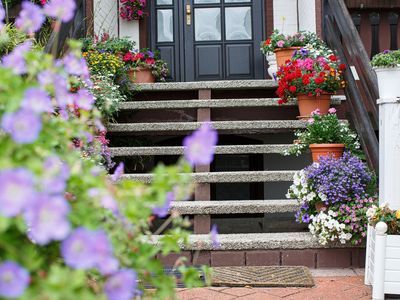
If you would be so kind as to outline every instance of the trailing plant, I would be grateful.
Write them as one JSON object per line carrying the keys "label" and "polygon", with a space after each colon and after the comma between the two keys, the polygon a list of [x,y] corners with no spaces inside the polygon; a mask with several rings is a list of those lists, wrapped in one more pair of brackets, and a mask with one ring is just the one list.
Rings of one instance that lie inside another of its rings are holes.
{"label": "trailing plant", "polygon": [[263,54],[267,55],[268,53],[272,53],[276,49],[282,48],[297,47],[303,47],[307,45],[311,45],[316,48],[317,48],[325,44],[315,33],[307,31],[301,31],[293,35],[285,35],[281,33],[277,29],[273,31],[270,37],[261,43],[261,50]]}
{"label": "trailing plant", "polygon": [[358,245],[362,242],[366,235],[367,223],[366,212],[376,201],[376,179],[374,175],[363,161],[346,151],[340,159],[329,157],[324,157],[320,158],[320,163],[314,163],[310,166],[295,174],[293,183],[289,189],[286,197],[289,199],[297,199],[299,203],[300,207],[296,214],[296,218],[297,222],[307,224],[311,233],[324,245],[328,243],[337,241],[341,243],[351,242],[353,244]]}
{"label": "trailing plant", "polygon": [[375,205],[369,208],[366,214],[367,218],[368,216],[369,224],[374,227],[375,227],[377,223],[382,222],[386,223],[388,227],[387,234],[396,235],[400,235],[400,210],[395,210],[391,209],[387,203],[383,203],[379,207]]}
{"label": "trailing plant", "polygon": [[138,51],[130,51],[123,55],[123,60],[129,68],[146,68],[151,69],[154,76],[160,81],[165,81],[168,74],[168,70],[167,65],[164,61],[160,59],[160,55],[159,51],[153,52],[146,48]]}
{"label": "trailing plant", "polygon": [[400,65],[400,50],[390,51],[391,50],[386,50],[382,52],[375,55],[374,56],[371,61],[371,65],[374,67],[381,67],[386,68],[399,67]]}
{"label": "trailing plant", "polygon": [[120,17],[128,21],[137,20],[143,19],[146,14],[145,14],[144,10],[146,6],[146,0],[120,0],[121,5],[120,10]]}
{"label": "trailing plant", "polygon": [[127,38],[110,37],[108,33],[103,33],[100,37],[94,36],[96,37],[86,37],[82,39],[82,51],[85,52],[91,51],[106,52],[110,53],[115,54],[125,53],[133,49],[134,49],[135,43]]}
{"label": "trailing plant", "polygon": [[[316,58],[309,57],[293,59],[285,65],[281,66],[276,74],[279,81],[278,84],[277,94],[280,98],[278,102],[281,104],[286,103],[288,99],[295,98],[298,94],[304,94],[310,96],[318,96],[324,93],[332,94],[341,88],[345,87],[345,82],[343,78],[343,73],[346,68],[345,64],[339,64],[337,56],[331,55],[328,57],[320,56]],[[299,52],[303,50],[302,48]]]}
{"label": "trailing plant", "polygon": [[13,50],[17,45],[22,43],[23,42],[27,39],[27,34],[19,30],[13,25],[9,23],[4,26],[0,31],[0,57],[1,57],[7,54]]}
{"label": "trailing plant", "polygon": [[311,144],[344,144],[347,151],[359,156],[363,154],[360,148],[360,143],[357,134],[351,130],[349,124],[338,119],[335,108],[330,108],[328,115],[321,115],[318,110],[314,111],[308,121],[305,130],[299,130],[295,132],[296,140],[294,145],[284,152],[284,155],[295,155],[297,156],[305,152]]}

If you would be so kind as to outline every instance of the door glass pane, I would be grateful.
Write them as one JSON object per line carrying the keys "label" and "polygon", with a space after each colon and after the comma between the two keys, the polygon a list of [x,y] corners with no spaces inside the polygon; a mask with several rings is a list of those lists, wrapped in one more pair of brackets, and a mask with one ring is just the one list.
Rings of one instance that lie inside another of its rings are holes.
{"label": "door glass pane", "polygon": [[194,2],[195,4],[199,4],[214,3],[220,3],[220,0],[195,0]]}
{"label": "door glass pane", "polygon": [[171,9],[162,9],[158,10],[157,11],[157,38],[158,42],[173,42],[173,10]]}
{"label": "door glass pane", "polygon": [[225,3],[240,3],[247,2],[251,2],[251,0],[224,0]]}
{"label": "door glass pane", "polygon": [[157,5],[171,5],[173,4],[173,0],[157,0]]}
{"label": "door glass pane", "polygon": [[195,8],[195,40],[198,41],[221,40],[221,13],[220,8]]}
{"label": "door glass pane", "polygon": [[251,13],[251,7],[229,7],[231,8],[226,8],[225,12],[226,32],[226,40],[247,40],[252,38]]}

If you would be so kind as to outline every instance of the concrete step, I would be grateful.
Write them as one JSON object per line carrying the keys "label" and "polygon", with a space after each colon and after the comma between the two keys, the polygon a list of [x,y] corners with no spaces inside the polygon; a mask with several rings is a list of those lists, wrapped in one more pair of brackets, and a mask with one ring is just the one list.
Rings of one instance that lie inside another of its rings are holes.
{"label": "concrete step", "polygon": [[195,215],[228,214],[247,214],[280,213],[295,213],[299,206],[297,200],[231,200],[227,201],[217,200],[212,201],[177,201],[172,203],[171,211],[175,211],[183,215]]}
{"label": "concrete step", "polygon": [[[218,133],[230,133],[234,134],[243,133],[263,133],[289,131],[296,129],[301,129],[306,127],[307,122],[303,120],[282,120],[266,121],[217,121],[211,122],[212,126],[220,132]],[[186,134],[197,129],[201,126],[202,122],[166,122],[162,123],[124,123],[108,124],[108,133],[143,134],[155,134],[159,133],[175,135],[178,134]]]}
{"label": "concrete step", "polygon": [[[165,155],[183,155],[184,151],[184,146],[162,146],[156,147],[111,147],[110,150],[112,155],[117,157],[126,156],[142,156]],[[260,145],[233,145],[215,146],[215,154],[270,154],[274,153],[278,154],[288,149],[292,145],[284,144],[264,144]]]}
{"label": "concrete step", "polygon": [[[355,246],[338,244],[323,246],[318,243],[317,239],[312,236],[309,232],[285,232],[281,233],[257,233],[235,234],[222,234],[218,235],[218,240],[222,246],[218,250],[229,250],[234,251],[241,250],[268,250],[309,249],[332,248],[350,248]],[[199,234],[197,235],[190,235],[188,245],[181,244],[181,248],[184,250],[213,250],[212,242],[209,234]],[[154,235],[150,238],[152,243],[157,244],[157,242],[162,236],[158,235]]]}
{"label": "concrete step", "polygon": [[[221,108],[244,107],[275,107],[280,106],[276,101],[280,98],[251,98],[249,99],[223,99],[197,100],[168,100],[146,101],[130,101],[120,103],[120,110],[137,110],[160,109],[173,109],[196,108]],[[340,105],[341,101],[343,100],[341,96],[332,96],[332,105]],[[282,105],[281,106],[295,106],[297,103],[296,99]]]}
{"label": "concrete step", "polygon": [[[243,171],[241,172],[211,172],[197,173],[185,174],[192,176],[194,182],[199,183],[225,183],[248,182],[288,182],[293,180],[293,177],[296,171]],[[124,174],[122,178],[138,181],[149,183],[152,182],[153,174]]]}
{"label": "concrete step", "polygon": [[173,91],[196,90],[206,89],[217,90],[226,90],[249,89],[274,89],[278,87],[277,81],[272,80],[227,80],[223,81],[209,81],[187,82],[177,82],[155,83],[139,84],[135,84],[132,88],[139,92],[158,91]]}

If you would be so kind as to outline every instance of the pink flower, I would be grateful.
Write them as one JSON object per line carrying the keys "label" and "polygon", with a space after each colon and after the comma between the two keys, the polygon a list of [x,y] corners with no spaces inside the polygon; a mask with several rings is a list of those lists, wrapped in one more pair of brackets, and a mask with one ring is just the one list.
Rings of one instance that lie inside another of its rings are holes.
{"label": "pink flower", "polygon": [[282,40],[281,40],[277,42],[277,46],[281,48],[283,47],[285,42]]}
{"label": "pink flower", "polygon": [[335,114],[336,113],[336,109],[334,108],[330,108],[328,111],[329,114]]}
{"label": "pink flower", "polygon": [[320,109],[318,108],[312,112],[311,115],[312,116],[316,115],[320,115]]}
{"label": "pink flower", "polygon": [[313,118],[309,118],[311,119],[307,119],[309,120],[307,121],[309,124],[313,124],[314,123],[314,119]]}

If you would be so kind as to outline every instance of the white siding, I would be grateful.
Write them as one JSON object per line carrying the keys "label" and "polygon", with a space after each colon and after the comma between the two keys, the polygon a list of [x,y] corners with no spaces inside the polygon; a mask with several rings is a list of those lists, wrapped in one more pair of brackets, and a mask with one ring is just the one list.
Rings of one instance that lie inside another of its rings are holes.
{"label": "white siding", "polygon": [[297,7],[296,0],[273,0],[274,22],[274,29],[277,29],[285,34],[293,34],[298,31],[297,16]]}
{"label": "white siding", "polygon": [[298,0],[299,2],[299,8],[298,12],[299,16],[299,29],[301,30],[305,30],[313,32],[316,32],[316,14],[315,1],[313,0]]}
{"label": "white siding", "polygon": [[118,4],[117,0],[94,0],[94,33],[99,36],[104,32],[108,33],[112,36],[118,36]]}
{"label": "white siding", "polygon": [[132,21],[127,21],[120,19],[120,24],[119,37],[126,37],[130,39],[136,43],[136,48],[140,48],[139,41],[139,21],[136,20]]}

